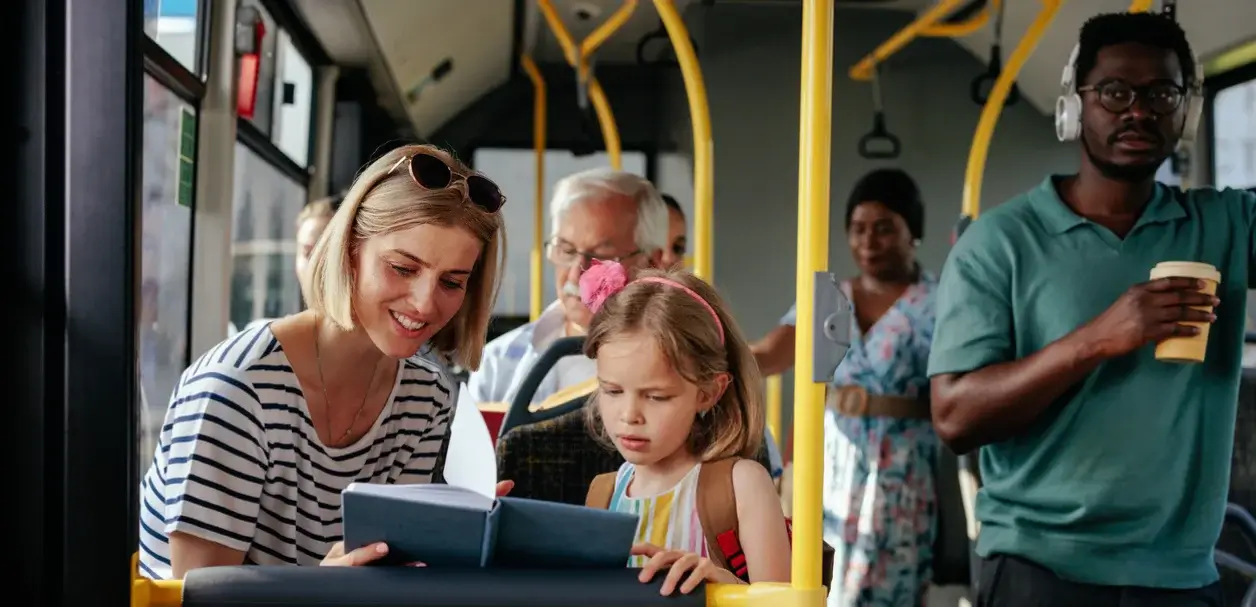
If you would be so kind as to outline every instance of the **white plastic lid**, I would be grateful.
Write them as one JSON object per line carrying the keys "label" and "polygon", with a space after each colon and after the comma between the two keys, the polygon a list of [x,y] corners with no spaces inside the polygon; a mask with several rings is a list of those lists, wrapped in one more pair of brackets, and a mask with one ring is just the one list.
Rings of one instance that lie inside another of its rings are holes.
{"label": "white plastic lid", "polygon": [[1151,280],[1169,277],[1183,277],[1209,280],[1220,283],[1221,279],[1221,274],[1215,267],[1207,263],[1179,261],[1168,261],[1157,264],[1151,271]]}

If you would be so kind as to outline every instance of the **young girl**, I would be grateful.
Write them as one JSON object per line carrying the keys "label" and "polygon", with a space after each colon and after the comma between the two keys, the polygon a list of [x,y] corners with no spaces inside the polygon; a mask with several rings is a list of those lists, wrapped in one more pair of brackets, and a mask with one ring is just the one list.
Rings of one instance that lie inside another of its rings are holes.
{"label": "young girl", "polygon": [[732,467],[739,540],[747,562],[748,582],[789,581],[791,544],[777,493],[768,472],[753,459],[763,438],[764,408],[759,392],[760,376],[747,344],[712,287],[685,271],[646,271],[629,284],[623,267],[616,263],[595,261],[580,279],[582,298],[593,314],[584,353],[596,361],[599,389],[589,410],[591,429],[613,444],[626,461],[617,473],[608,508],[641,516],[629,566],[642,568],[640,580],[647,583],[661,569],[670,568],[660,593],[690,592],[702,582],[743,583],[735,574],[714,564],[708,555],[719,546],[708,546],[697,512],[698,473],[704,463],[739,457]]}

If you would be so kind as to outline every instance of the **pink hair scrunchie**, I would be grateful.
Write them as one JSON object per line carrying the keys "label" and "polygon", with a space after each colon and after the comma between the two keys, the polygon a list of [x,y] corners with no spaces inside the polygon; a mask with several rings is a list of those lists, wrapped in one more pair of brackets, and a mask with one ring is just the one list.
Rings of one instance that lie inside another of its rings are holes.
{"label": "pink hair scrunchie", "polygon": [[607,299],[625,287],[628,282],[625,268],[619,262],[593,260],[589,269],[582,274],[579,280],[580,294],[582,302],[592,313],[596,313]]}

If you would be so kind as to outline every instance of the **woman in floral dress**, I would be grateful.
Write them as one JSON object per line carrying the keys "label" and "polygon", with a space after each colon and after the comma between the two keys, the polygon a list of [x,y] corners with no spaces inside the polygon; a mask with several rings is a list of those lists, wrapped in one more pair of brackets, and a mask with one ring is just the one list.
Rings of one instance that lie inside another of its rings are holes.
{"label": "woman in floral dress", "polygon": [[907,174],[897,169],[879,169],[863,177],[851,193],[845,214],[848,242],[859,274],[840,286],[855,306],[851,348],[836,372],[825,416],[824,537],[837,551],[829,606],[912,607],[923,606],[931,576],[931,563],[937,506],[933,479],[939,443],[929,417],[927,363],[934,324],[936,278],[919,267],[914,253],[923,235],[923,209],[917,186]]}

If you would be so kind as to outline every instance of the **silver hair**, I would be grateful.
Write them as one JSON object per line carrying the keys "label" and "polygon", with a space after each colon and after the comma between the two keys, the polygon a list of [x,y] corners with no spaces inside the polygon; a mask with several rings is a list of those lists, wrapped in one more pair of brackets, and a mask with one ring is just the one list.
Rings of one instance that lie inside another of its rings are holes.
{"label": "silver hair", "polygon": [[666,247],[668,234],[668,209],[659,192],[650,181],[632,173],[605,168],[597,168],[578,172],[560,180],[556,185],[551,202],[551,219],[553,233],[557,233],[561,222],[567,211],[575,205],[584,202],[595,202],[610,195],[627,196],[637,203],[637,223],[634,234],[635,243],[644,252],[648,254]]}

